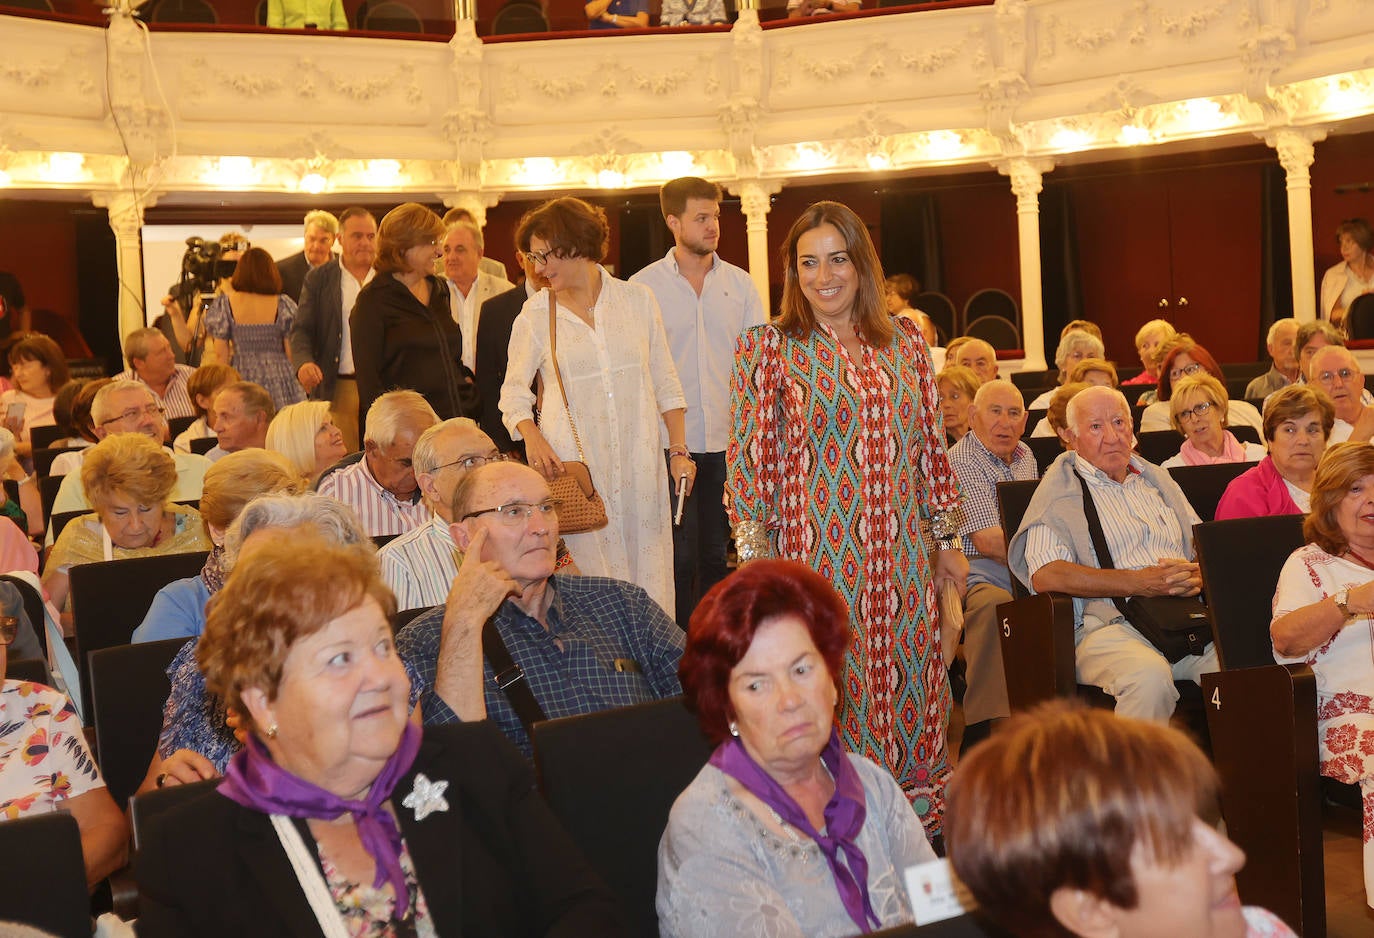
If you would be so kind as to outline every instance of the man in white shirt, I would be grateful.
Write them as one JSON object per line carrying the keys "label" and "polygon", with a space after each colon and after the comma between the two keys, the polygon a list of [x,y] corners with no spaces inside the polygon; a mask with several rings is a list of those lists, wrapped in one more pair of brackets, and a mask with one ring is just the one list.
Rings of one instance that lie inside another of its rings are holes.
{"label": "man in white shirt", "polygon": [[1318,349],[1310,359],[1309,384],[1327,394],[1333,404],[1336,419],[1327,442],[1328,447],[1346,441],[1369,442],[1374,433],[1374,407],[1364,403],[1364,377],[1358,361],[1348,349],[1340,345],[1327,345]]}
{"label": "man in white shirt", "polygon": [[317,484],[317,491],[345,503],[354,510],[369,536],[402,535],[429,520],[431,512],[422,499],[413,466],[413,450],[421,435],[440,419],[422,395],[412,390],[398,390],[385,393],[375,400],[366,414],[364,448],[361,457],[346,458],[342,467],[327,473]]}
{"label": "man in white shirt", "polygon": [[685,441],[698,470],[692,493],[686,500],[681,524],[674,527],[676,619],[684,629],[700,597],[726,574],[726,550],[729,528],[723,505],[726,448],[730,432],[729,386],[737,337],[746,328],[767,321],[758,293],[748,273],[717,256],[721,191],[714,183],[691,176],[666,182],[660,193],[661,209],[676,243],[666,256],[641,270],[629,279],[650,288],[658,301],[667,338],[687,401]]}
{"label": "man in white shirt", "polygon": [[462,338],[462,360],[464,365],[475,374],[479,368],[476,354],[480,307],[485,301],[510,289],[515,285],[503,277],[496,277],[479,269],[479,264],[483,257],[484,241],[480,228],[471,221],[457,221],[447,227],[447,233],[442,245],[444,274],[449,284],[450,307],[454,320],[459,326]]}
{"label": "man in white shirt", "polygon": [[356,450],[359,442],[358,423],[359,402],[352,351],[349,317],[361,288],[374,277],[377,224],[370,212],[360,207],[350,207],[339,214],[341,257],[310,271],[306,276],[290,338],[291,356],[298,369],[298,379],[310,398],[330,401],[331,418],[343,433],[349,450]]}

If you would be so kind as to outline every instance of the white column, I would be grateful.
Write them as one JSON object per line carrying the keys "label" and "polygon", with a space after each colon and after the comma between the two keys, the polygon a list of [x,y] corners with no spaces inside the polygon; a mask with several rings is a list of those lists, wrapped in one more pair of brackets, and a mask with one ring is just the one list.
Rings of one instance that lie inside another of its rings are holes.
{"label": "white column", "polygon": [[1310,167],[1314,161],[1314,143],[1325,139],[1326,131],[1322,128],[1285,128],[1265,136],[1265,142],[1277,150],[1279,160],[1286,173],[1286,182],[1294,317],[1300,322],[1309,322],[1317,319],[1316,286],[1314,265]]}
{"label": "white column", "polygon": [[106,208],[116,241],[117,267],[119,283],[119,333],[121,340],[131,332],[148,325],[144,292],[141,245],[141,230],[145,209],[155,203],[156,197],[148,194],[141,202],[126,191],[93,193],[92,200],[96,206]]}
{"label": "white column", "polygon": [[730,188],[740,196],[742,210],[745,216],[749,259],[749,270],[764,308],[772,314],[770,299],[767,215],[771,207],[770,197],[780,190],[780,183],[755,179],[742,181]]}
{"label": "white column", "polygon": [[1009,177],[1017,202],[1019,259],[1020,263],[1022,337],[1025,356],[1024,370],[1032,371],[1043,370],[1047,367],[1045,353],[1038,194],[1042,191],[1042,175],[1053,168],[1053,161],[1046,159],[1013,158],[997,164],[998,171]]}

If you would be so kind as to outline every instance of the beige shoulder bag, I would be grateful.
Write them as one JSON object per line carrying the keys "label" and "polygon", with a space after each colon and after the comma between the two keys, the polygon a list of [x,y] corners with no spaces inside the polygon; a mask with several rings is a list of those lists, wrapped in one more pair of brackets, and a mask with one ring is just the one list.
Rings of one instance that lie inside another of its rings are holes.
{"label": "beige shoulder bag", "polygon": [[558,511],[560,534],[584,533],[605,527],[608,522],[605,506],[593,483],[563,383],[556,353],[556,301],[553,290],[549,289],[549,326],[550,348],[556,378],[578,454],[579,461],[562,461],[564,472],[549,483],[553,497],[559,502]]}

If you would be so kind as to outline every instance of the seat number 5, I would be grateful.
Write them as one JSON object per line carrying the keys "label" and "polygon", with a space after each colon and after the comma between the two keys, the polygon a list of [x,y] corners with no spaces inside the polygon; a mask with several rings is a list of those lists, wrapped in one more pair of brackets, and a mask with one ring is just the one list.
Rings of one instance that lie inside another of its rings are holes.
{"label": "seat number 5", "polygon": [[1011,633],[1011,627],[1009,623],[1009,619],[1004,617],[1002,621],[1002,632],[1004,637],[1010,637]]}
{"label": "seat number 5", "polygon": [[1222,705],[1221,702],[1220,691],[1219,687],[1215,687],[1211,699],[1211,703],[1217,711],[1220,711]]}

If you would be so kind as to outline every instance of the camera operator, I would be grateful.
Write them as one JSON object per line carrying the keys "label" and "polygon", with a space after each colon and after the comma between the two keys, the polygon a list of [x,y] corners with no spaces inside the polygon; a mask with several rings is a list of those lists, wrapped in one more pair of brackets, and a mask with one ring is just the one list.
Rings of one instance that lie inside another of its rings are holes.
{"label": "camera operator", "polygon": [[236,262],[243,251],[249,247],[249,242],[236,232],[227,232],[216,243],[197,237],[187,238],[187,250],[183,253],[181,277],[161,300],[165,313],[154,321],[153,326],[161,331],[172,347],[177,364],[195,367],[215,360],[213,349],[206,357],[207,346],[202,315],[210,300],[223,289],[234,272]]}

